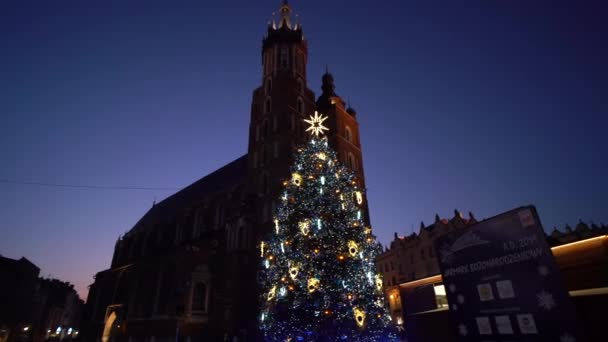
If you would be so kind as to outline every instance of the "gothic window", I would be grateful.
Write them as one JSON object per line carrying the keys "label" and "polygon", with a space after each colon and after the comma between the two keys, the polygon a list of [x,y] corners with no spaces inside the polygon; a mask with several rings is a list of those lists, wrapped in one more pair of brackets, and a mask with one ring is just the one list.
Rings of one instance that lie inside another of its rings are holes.
{"label": "gothic window", "polygon": [[273,156],[275,159],[279,157],[279,146],[278,142],[275,141],[274,144],[273,154],[274,154]]}
{"label": "gothic window", "polygon": [[182,234],[183,228],[179,223],[177,224],[176,225],[176,230],[175,237],[174,241],[176,245],[179,245],[182,239]]}
{"label": "gothic window", "polygon": [[193,238],[197,238],[199,237],[201,232],[202,216],[202,208],[198,207],[200,208],[196,208],[194,215],[193,230]]}
{"label": "gothic window", "polygon": [[272,129],[273,127],[273,132],[276,132],[277,130],[278,124],[278,120],[277,115],[273,115],[273,122]]}
{"label": "gothic window", "polygon": [[269,97],[267,97],[264,104],[264,113],[266,113],[266,114],[271,112],[271,98]]}
{"label": "gothic window", "polygon": [[204,282],[197,282],[194,286],[192,294],[192,311],[207,312],[208,292],[208,288]]}
{"label": "gothic window", "polygon": [[269,134],[269,127],[268,120],[264,120],[262,130],[262,134],[263,138],[267,138]]}
{"label": "gothic window", "polygon": [[267,74],[270,72],[270,62],[269,53],[266,53],[264,57],[264,73]]}
{"label": "gothic window", "polygon": [[258,124],[256,124],[255,127],[255,140],[258,141],[259,141],[260,137],[260,128]]}
{"label": "gothic window", "polygon": [[424,260],[426,256],[425,255],[425,249],[423,248],[421,248],[420,253],[421,260],[422,259]]}
{"label": "gothic window", "polygon": [[345,134],[344,136],[346,141],[351,142],[352,136],[350,128],[347,125],[345,128]]}
{"label": "gothic window", "polygon": [[216,208],[215,223],[215,227],[216,229],[220,229],[223,222],[224,211],[224,207],[222,203],[218,204]]}
{"label": "gothic window", "polygon": [[297,88],[299,93],[303,93],[304,88],[302,79],[298,79],[297,84]]}
{"label": "gothic window", "polygon": [[267,194],[269,191],[269,177],[267,173],[263,173],[260,180],[260,193],[263,194]]}
{"label": "gothic window", "polygon": [[303,102],[301,98],[298,98],[297,103],[297,112],[301,114],[305,113],[304,112],[304,107]]}
{"label": "gothic window", "polygon": [[269,94],[271,92],[272,88],[272,80],[269,78],[267,78],[265,82],[265,90],[266,94]]}
{"label": "gothic window", "polygon": [[266,156],[265,149],[262,145],[262,147],[260,151],[260,166],[264,166],[266,162]]}
{"label": "gothic window", "polygon": [[352,171],[356,170],[356,162],[355,158],[353,154],[349,152],[348,154],[347,152],[347,165]]}
{"label": "gothic window", "polygon": [[304,56],[302,53],[298,53],[297,56],[297,70],[300,74],[304,74]]}
{"label": "gothic window", "polygon": [[266,201],[263,205],[262,212],[262,220],[263,222],[267,222],[269,221],[269,217],[268,213],[269,211],[269,207],[267,202]]}
{"label": "gothic window", "polygon": [[281,49],[280,54],[280,65],[282,69],[287,69],[288,67],[288,48],[285,46],[284,45]]}
{"label": "gothic window", "polygon": [[245,227],[243,226],[241,227],[239,227],[238,232],[239,247],[245,249],[246,249],[248,244],[247,237],[247,232]]}

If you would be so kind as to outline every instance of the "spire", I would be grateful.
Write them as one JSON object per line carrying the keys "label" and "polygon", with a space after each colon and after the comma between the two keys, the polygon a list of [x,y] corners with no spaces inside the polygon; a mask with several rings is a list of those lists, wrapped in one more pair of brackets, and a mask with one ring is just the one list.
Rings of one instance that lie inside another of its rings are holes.
{"label": "spire", "polygon": [[286,0],[284,0],[280,8],[280,12],[281,18],[279,26],[279,28],[283,28],[285,26],[290,29],[292,28],[291,23],[290,15],[292,11],[291,8]]}
{"label": "spire", "polygon": [[326,65],[326,71],[322,78],[322,93],[317,100],[317,108],[321,109],[325,109],[339,103],[343,108],[345,105],[344,101],[335,93],[335,87],[333,75],[329,71],[328,67]]}
{"label": "spire", "polygon": [[332,96],[337,96],[335,93],[335,87],[333,75],[329,72],[327,66],[326,67],[326,73],[323,75],[322,80],[322,85],[323,95]]}

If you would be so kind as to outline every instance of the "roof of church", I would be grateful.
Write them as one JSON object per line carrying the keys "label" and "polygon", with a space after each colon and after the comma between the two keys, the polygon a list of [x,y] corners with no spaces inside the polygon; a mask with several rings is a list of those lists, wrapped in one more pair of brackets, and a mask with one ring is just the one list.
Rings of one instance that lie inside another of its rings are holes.
{"label": "roof of church", "polygon": [[134,226],[126,235],[129,235],[138,230],[138,228],[144,226],[148,223],[156,221],[160,218],[173,216],[179,209],[186,208],[196,202],[203,200],[210,195],[218,193],[240,184],[245,184],[247,173],[247,154],[246,154],[237,159],[207,175],[172,195],[160,202],[155,204],[148,211]]}

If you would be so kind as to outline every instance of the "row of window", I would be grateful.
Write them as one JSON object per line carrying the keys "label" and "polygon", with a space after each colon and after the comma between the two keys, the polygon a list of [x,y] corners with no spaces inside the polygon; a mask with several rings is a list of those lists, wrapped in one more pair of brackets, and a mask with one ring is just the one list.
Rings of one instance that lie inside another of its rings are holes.
{"label": "row of window", "polygon": [[[290,59],[290,47],[285,45],[280,48],[278,56],[278,64],[281,70],[288,70],[291,64]],[[270,74],[274,69],[274,65],[275,65],[273,56],[274,54],[274,50],[267,50],[263,57],[264,73],[266,75]],[[304,75],[305,59],[304,53],[298,50],[296,56],[296,70],[299,74]]]}
{"label": "row of window", "polygon": [[[424,248],[424,247],[420,249],[420,258],[421,260],[425,260],[428,255],[428,258],[435,258],[434,248],[432,246],[428,246],[430,247]],[[390,267],[390,271],[394,271],[394,263],[395,262],[391,261],[390,262],[386,262],[383,266],[381,264],[380,269],[380,270],[384,269],[384,272],[389,272],[389,265]],[[415,256],[412,252],[409,256],[410,264],[414,264],[415,262]],[[398,266],[399,268],[399,272],[402,273],[402,265],[400,262]]]}
{"label": "row of window", "polygon": [[201,207],[197,208],[187,224],[175,223],[175,229],[165,229],[159,226],[154,229],[150,229],[142,234],[133,236],[122,241],[121,246],[116,249],[116,259],[119,264],[127,262],[136,257],[145,255],[152,249],[166,245],[178,245],[185,241],[199,238],[205,231],[224,229],[226,210],[224,203],[218,203],[211,212],[208,208]]}
{"label": "row of window", "polygon": [[[263,146],[261,149],[259,155],[257,151],[253,151],[253,168],[260,167],[266,165],[269,161],[270,156],[268,150],[267,152],[267,147]],[[275,141],[272,146],[272,158],[277,159],[280,155],[280,146],[278,141]]]}
{"label": "row of window", "polygon": [[[272,99],[269,95],[265,100],[264,102],[263,111],[264,114],[270,114],[272,111]],[[296,112],[300,114],[304,114],[305,112],[305,107],[304,102],[302,98],[298,98],[296,102]]]}
{"label": "row of window", "polygon": [[[264,87],[264,91],[266,95],[270,94],[272,90],[272,80],[270,77],[265,80]],[[302,79],[298,79],[297,82],[297,92],[301,94],[303,94],[305,89],[304,85],[304,81]]]}

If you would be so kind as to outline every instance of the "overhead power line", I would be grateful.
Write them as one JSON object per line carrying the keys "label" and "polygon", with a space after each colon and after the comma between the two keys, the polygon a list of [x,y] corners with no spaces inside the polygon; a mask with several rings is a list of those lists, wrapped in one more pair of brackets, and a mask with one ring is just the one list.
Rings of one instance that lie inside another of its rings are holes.
{"label": "overhead power line", "polygon": [[4,179],[0,179],[0,183],[14,184],[21,185],[43,186],[50,187],[71,188],[92,189],[115,190],[177,190],[182,189],[177,187],[149,187],[127,186],[114,186],[92,185],[70,184],[49,183],[43,182],[37,182],[19,181]]}

